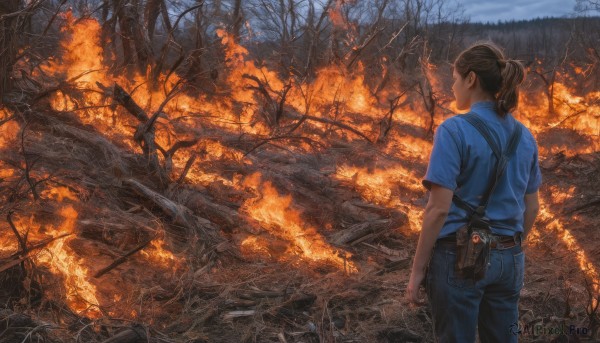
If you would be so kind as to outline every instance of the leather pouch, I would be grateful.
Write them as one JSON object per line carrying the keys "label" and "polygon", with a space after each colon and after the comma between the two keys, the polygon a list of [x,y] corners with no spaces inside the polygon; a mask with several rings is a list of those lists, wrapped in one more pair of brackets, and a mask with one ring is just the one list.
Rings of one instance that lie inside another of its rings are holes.
{"label": "leather pouch", "polygon": [[488,224],[482,221],[474,221],[458,229],[456,235],[457,257],[455,265],[455,274],[466,279],[480,280],[484,277],[487,266],[489,262],[491,246],[492,234],[491,230]]}

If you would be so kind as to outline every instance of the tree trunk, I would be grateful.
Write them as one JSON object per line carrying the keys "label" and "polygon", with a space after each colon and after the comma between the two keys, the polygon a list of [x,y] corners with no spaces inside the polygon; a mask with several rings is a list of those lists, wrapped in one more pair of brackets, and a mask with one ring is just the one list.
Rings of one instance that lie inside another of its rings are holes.
{"label": "tree trunk", "polygon": [[12,69],[16,60],[18,50],[19,32],[17,26],[19,22],[19,17],[17,16],[2,18],[4,15],[16,12],[21,8],[21,0],[5,0],[0,2],[0,30],[0,103],[4,94],[12,89],[13,85],[12,74]]}
{"label": "tree trunk", "polygon": [[187,80],[189,80],[200,87],[205,79],[203,64],[203,58],[204,46],[202,18],[203,16],[202,0],[197,0],[199,7],[196,11],[195,22],[195,43],[194,50],[191,52],[189,60],[189,67],[186,73]]}
{"label": "tree trunk", "polygon": [[152,56],[152,52],[149,38],[143,30],[138,13],[138,7],[135,2],[130,0],[119,3],[118,10],[119,23],[121,30],[121,35],[124,57],[124,65],[130,67],[136,67],[142,75],[146,74],[147,68],[150,63]]}
{"label": "tree trunk", "polygon": [[233,28],[232,30],[234,38],[236,43],[239,43],[240,37],[240,33],[242,25],[243,20],[242,13],[241,0],[235,0],[233,15]]}
{"label": "tree trunk", "polygon": [[152,41],[155,29],[156,23],[161,11],[161,6],[160,2],[163,0],[148,0],[145,7],[145,23],[147,27],[147,34],[150,41]]}

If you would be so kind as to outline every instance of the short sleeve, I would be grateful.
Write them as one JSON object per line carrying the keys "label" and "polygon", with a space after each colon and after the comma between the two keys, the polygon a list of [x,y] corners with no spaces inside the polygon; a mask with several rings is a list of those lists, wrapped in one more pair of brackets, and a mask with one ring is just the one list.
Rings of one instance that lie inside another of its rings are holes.
{"label": "short sleeve", "polygon": [[542,177],[539,165],[538,151],[536,146],[528,183],[526,190],[526,194],[530,194],[534,193],[538,190],[540,186],[542,181]]}
{"label": "short sleeve", "polygon": [[424,179],[422,183],[429,191],[432,183],[454,191],[457,187],[457,181],[460,171],[461,159],[459,138],[454,134],[443,124],[437,128],[434,138],[434,142],[427,171]]}

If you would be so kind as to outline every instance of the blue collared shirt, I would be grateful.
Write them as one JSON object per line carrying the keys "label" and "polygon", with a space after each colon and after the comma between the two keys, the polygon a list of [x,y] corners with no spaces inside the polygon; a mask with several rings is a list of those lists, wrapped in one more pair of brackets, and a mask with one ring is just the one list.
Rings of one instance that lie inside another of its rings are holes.
{"label": "blue collared shirt", "polygon": [[[446,120],[437,128],[434,138],[434,142],[426,175],[423,181],[424,186],[430,189],[432,183],[451,190],[465,201],[475,207],[479,205],[490,180],[490,176],[495,170],[496,158],[488,144],[478,131],[458,114]],[[522,232],[525,207],[524,196],[537,191],[541,184],[542,179],[538,161],[538,151],[536,142],[530,131],[523,127],[523,134],[516,152],[509,162],[505,173],[496,188],[490,199],[485,215],[491,221],[493,233],[504,235],[512,235],[516,232]],[[493,102],[479,102],[471,105],[471,111],[477,114],[488,126],[495,140],[504,152],[515,125],[522,125],[509,113],[503,118],[496,114]],[[467,212],[452,203],[448,216],[439,236],[444,237],[453,233],[467,221]]]}

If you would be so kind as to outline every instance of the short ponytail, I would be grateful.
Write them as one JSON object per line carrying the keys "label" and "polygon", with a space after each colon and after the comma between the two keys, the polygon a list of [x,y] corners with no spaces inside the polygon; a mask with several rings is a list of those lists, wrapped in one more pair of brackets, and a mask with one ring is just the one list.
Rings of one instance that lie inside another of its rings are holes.
{"label": "short ponytail", "polygon": [[502,83],[500,90],[496,96],[495,107],[496,111],[502,116],[506,115],[506,113],[512,112],[518,105],[519,85],[522,84],[525,77],[525,70],[523,66],[519,61],[513,60],[509,60],[505,61],[500,61],[499,64],[505,66],[501,67]]}
{"label": "short ponytail", "polygon": [[525,75],[525,70],[522,64],[515,60],[505,60],[504,56],[500,49],[494,44],[489,42],[485,42],[476,44],[462,52],[457,58],[454,64],[455,69],[464,79],[470,71],[475,73],[483,90],[493,96],[495,100],[495,109],[500,116],[504,116],[508,113],[513,111],[518,106],[518,87],[524,81]]}

